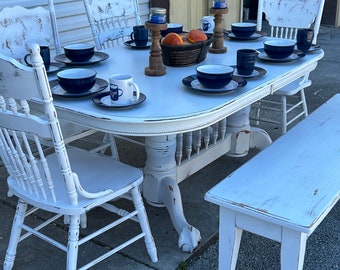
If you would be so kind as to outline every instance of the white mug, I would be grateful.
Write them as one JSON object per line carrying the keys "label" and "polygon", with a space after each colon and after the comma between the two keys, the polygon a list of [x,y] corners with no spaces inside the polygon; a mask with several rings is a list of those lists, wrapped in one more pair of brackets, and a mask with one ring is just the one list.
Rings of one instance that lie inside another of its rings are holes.
{"label": "white mug", "polygon": [[213,32],[215,25],[214,20],[214,16],[203,16],[200,20],[200,29],[206,33],[210,33],[209,34],[213,33]]}
{"label": "white mug", "polygon": [[115,74],[110,76],[109,80],[110,84],[110,92],[111,102],[121,105],[127,105],[135,103],[138,101],[140,95],[140,91],[138,86],[137,84],[133,82],[133,78],[131,75],[125,74]]}

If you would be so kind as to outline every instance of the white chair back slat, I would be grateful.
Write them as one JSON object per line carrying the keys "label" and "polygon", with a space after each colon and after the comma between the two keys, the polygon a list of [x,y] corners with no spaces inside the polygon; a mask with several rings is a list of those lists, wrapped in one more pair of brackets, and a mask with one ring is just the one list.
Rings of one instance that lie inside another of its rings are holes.
{"label": "white chair back slat", "polygon": [[54,45],[56,52],[57,55],[62,53],[61,45],[58,28],[56,16],[54,4],[53,0],[48,0],[49,14],[50,12],[52,30],[53,34],[54,41]]}
{"label": "white chair back slat", "polygon": [[[73,204],[77,204],[77,194],[62,135],[54,106],[45,69],[39,51],[39,47],[36,43],[31,58],[34,68],[28,68],[15,60],[0,54],[0,61],[2,68],[1,73],[4,80],[0,80],[0,88],[5,90],[0,92],[2,102],[0,114],[0,124],[2,128],[2,132],[1,141],[3,150],[2,154],[7,156],[7,161],[8,171],[14,174],[13,177],[19,180],[20,187],[26,192],[43,200],[50,200],[54,202],[57,200],[54,189],[54,185],[51,175],[49,165],[44,153],[40,138],[44,139],[48,139],[54,142],[54,149],[59,158],[61,173],[63,176],[66,186],[65,191],[70,200]],[[29,104],[26,100],[33,98],[43,101],[45,109],[45,116],[30,115]],[[24,85],[30,86],[27,92],[22,90]],[[34,138],[34,142],[27,139],[28,138]]]}
{"label": "white chair back slat", "polygon": [[39,7],[28,9],[21,6],[6,7],[0,11],[0,52],[6,55],[22,61],[24,57],[28,53],[29,45],[33,43],[37,43],[42,46],[48,46],[58,54],[61,53],[61,48],[55,14],[53,0],[49,0],[49,10]]}
{"label": "white chair back slat", "polygon": [[131,34],[133,26],[141,24],[138,1],[134,0],[119,1],[117,0],[83,0],[90,25],[94,41],[98,50],[105,48],[109,48],[122,41]]}
{"label": "white chair back slat", "polygon": [[262,14],[265,13],[265,17],[271,27],[271,36],[276,37],[292,39],[296,40],[296,32],[298,28],[308,28],[313,27],[314,31],[314,38],[312,43],[316,44],[324,5],[324,0],[307,1],[303,0],[283,0],[279,1],[267,0],[259,0],[257,22],[257,29],[259,32],[262,28]]}

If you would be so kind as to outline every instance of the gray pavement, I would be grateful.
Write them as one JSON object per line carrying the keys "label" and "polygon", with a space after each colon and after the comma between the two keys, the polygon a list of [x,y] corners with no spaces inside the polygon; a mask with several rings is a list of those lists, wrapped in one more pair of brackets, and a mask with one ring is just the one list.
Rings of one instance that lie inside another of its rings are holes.
{"label": "gray pavement", "polygon": [[[172,225],[166,209],[146,205],[150,223],[158,250],[159,262],[152,264],[145,250],[144,241],[139,241],[98,265],[92,269],[114,269],[139,270],[156,269],[165,270],[186,269],[190,270],[209,269],[218,269],[218,207],[203,200],[205,192],[230,173],[252,157],[256,152],[252,151],[247,157],[234,159],[224,156],[199,171],[180,184],[185,215],[190,223],[201,231],[202,241],[196,250],[191,254],[180,252],[177,246],[178,236]],[[318,42],[325,51],[325,57],[320,61],[316,70],[311,73],[312,86],[306,89],[307,103],[311,112],[335,94],[340,92],[340,28],[321,26]],[[339,202],[308,240],[304,270],[317,270],[340,269],[340,205]],[[237,269],[279,269],[279,244],[270,240],[245,232],[242,239]],[[30,238],[19,244],[18,253],[15,263],[14,269],[65,269],[65,253],[35,238]],[[1,164],[0,169],[0,268],[2,266],[7,246],[12,220],[16,205],[16,199],[7,197],[6,179],[7,175],[6,171]],[[131,223],[129,230],[122,228],[115,234],[109,234],[99,238],[87,245],[80,248],[79,257],[80,264],[93,254],[97,254],[110,248],[112,242],[124,236],[137,228],[135,223]],[[136,166],[143,167],[145,160],[145,154],[143,149],[134,145],[118,142],[122,160]],[[59,221],[47,228],[54,236],[65,238],[65,226]],[[99,223],[108,220],[107,212],[100,210],[89,215],[89,222]],[[274,140],[279,136],[278,128],[272,125],[262,125],[267,130]],[[29,222],[34,223],[38,220],[46,218],[47,213],[38,213],[34,218],[30,218]]]}

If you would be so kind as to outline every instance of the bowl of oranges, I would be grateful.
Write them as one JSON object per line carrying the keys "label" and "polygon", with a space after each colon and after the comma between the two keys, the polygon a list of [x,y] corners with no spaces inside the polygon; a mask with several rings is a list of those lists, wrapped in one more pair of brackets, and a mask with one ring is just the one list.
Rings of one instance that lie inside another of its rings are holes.
{"label": "bowl of oranges", "polygon": [[213,40],[213,36],[205,33],[198,29],[193,29],[188,32],[176,33],[169,33],[161,39],[162,56],[164,65],[180,67],[185,66],[189,66],[197,64],[205,60],[208,50]]}

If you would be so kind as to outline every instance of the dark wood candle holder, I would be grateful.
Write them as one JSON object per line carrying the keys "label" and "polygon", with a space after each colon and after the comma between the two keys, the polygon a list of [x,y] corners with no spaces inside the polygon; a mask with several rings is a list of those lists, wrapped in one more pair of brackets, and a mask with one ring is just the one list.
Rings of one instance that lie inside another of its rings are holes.
{"label": "dark wood candle holder", "polygon": [[151,30],[152,42],[150,51],[149,62],[149,66],[145,68],[145,75],[152,76],[161,76],[166,74],[166,67],[163,65],[162,54],[160,43],[161,35],[160,31],[162,30],[166,30],[167,29],[167,25],[166,23],[162,24],[150,23],[149,21],[145,22],[145,27]]}
{"label": "dark wood candle holder", "polygon": [[209,49],[210,54],[211,53],[215,53],[217,54],[224,53],[228,50],[227,49],[224,45],[223,23],[223,15],[228,13],[228,8],[219,9],[215,8],[210,8],[210,14],[214,14],[214,22],[215,24],[213,36],[214,38],[212,44],[212,45]]}

